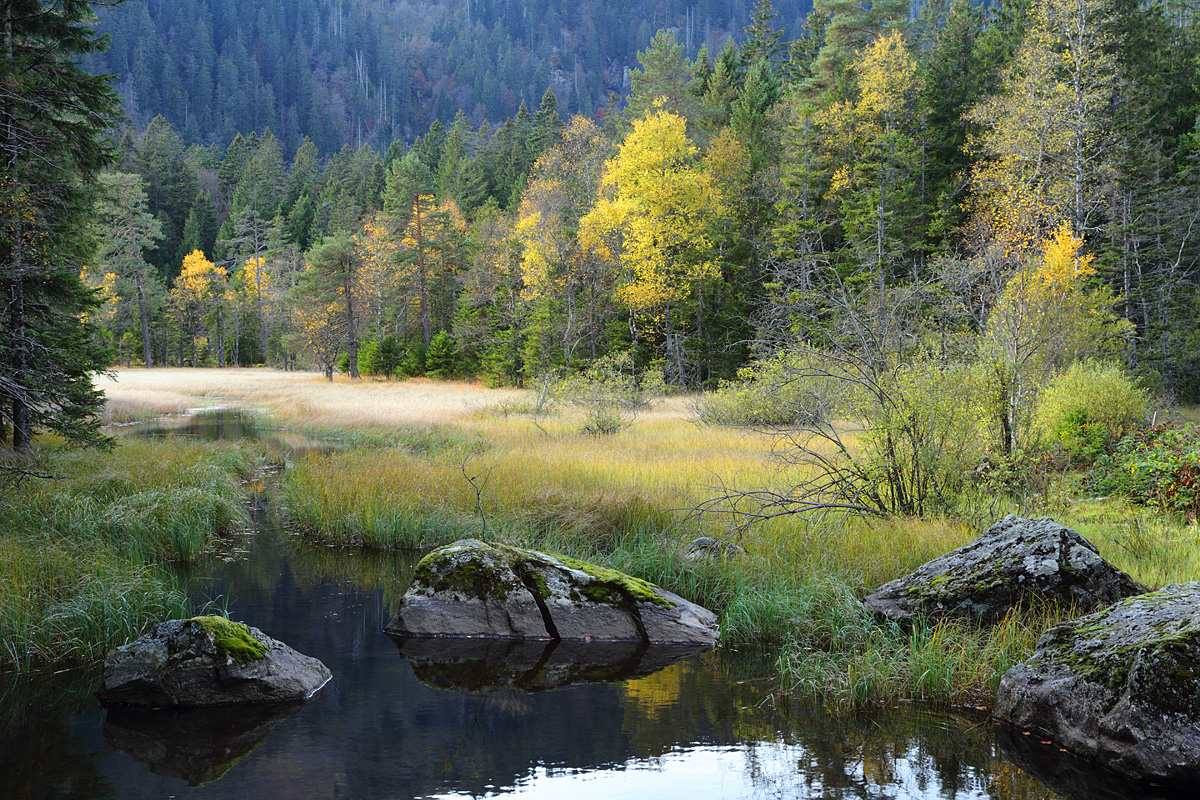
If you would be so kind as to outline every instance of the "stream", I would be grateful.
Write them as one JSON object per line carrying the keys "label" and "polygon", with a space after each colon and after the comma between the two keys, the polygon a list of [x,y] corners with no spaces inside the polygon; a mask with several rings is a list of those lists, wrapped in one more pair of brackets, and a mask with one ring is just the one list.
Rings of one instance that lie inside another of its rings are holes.
{"label": "stream", "polygon": [[[253,531],[181,578],[196,603],[209,602],[329,666],[335,677],[319,696],[303,706],[151,713],[105,712],[92,696],[99,672],[84,670],[18,680],[0,673],[0,798],[337,798],[637,798],[956,798],[1126,798],[1147,796],[1090,766],[998,729],[984,712],[955,713],[908,704],[863,714],[834,716],[772,695],[772,663],[763,653],[716,651],[673,664],[648,675],[614,680],[620,673],[581,670],[591,681],[551,688],[526,684],[495,668],[497,652],[407,650],[382,633],[407,585],[419,553],[376,554],[312,546],[285,530],[271,476],[263,477],[252,497]],[[233,411],[202,414],[171,428],[144,427],[127,435],[194,436],[210,440],[249,437],[277,446],[291,459],[332,445],[261,429]]]}

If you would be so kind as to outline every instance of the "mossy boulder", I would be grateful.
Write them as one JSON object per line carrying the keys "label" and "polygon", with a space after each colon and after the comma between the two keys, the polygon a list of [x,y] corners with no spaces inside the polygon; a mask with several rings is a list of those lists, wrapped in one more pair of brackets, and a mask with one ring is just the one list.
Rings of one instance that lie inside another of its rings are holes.
{"label": "mossy boulder", "polygon": [[1049,518],[1027,519],[1010,515],[988,528],[977,540],[928,562],[908,575],[884,585],[863,600],[870,608],[886,619],[905,623],[919,616],[934,619],[951,616],[976,620],[985,624],[995,624],[1021,603],[1057,602],[1087,611],[1146,591],[1123,572],[1104,561],[1096,547],[1074,531]]}
{"label": "mossy boulder", "polygon": [[399,636],[449,636],[582,641],[635,641],[713,645],[716,633],[715,615],[665,590],[624,573],[573,559],[470,539],[434,550],[420,562],[396,615],[385,630]]}
{"label": "mossy boulder", "polygon": [[147,635],[113,651],[106,658],[100,690],[96,693],[103,704],[115,706],[195,708],[250,703],[266,703],[307,700],[328,682],[332,674],[320,661],[299,653],[257,629],[219,617],[199,617],[160,623]]}
{"label": "mossy boulder", "polygon": [[1200,582],[1174,585],[1125,600],[1105,610],[1052,627],[1039,640],[1034,657],[1008,671],[1001,680],[995,710],[997,718],[1134,780],[1180,787],[1200,787]]}

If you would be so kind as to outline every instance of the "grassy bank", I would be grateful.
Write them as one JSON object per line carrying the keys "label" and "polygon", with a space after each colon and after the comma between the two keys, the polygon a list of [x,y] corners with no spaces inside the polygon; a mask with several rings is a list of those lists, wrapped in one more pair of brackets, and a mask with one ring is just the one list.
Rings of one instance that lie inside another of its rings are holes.
{"label": "grassy bank", "polygon": [[16,489],[9,486],[0,505],[0,668],[23,670],[93,661],[113,647],[137,636],[149,623],[192,612],[165,567],[196,561],[206,549],[248,523],[239,481],[267,458],[256,448],[177,441],[123,440],[112,452],[69,450],[47,441],[36,451],[43,469],[62,480],[29,479]]}
{"label": "grassy bank", "polygon": [[[293,523],[313,542],[382,550],[429,546],[486,533],[488,538],[589,559],[644,577],[721,612],[722,646],[757,650],[776,663],[781,687],[842,709],[901,698],[990,706],[1000,675],[1031,654],[1039,634],[1068,610],[1022,611],[987,632],[956,623],[905,630],[877,622],[858,601],[866,592],[977,536],[982,528],[1007,511],[1052,516],[1091,539],[1107,559],[1152,587],[1195,577],[1200,563],[1197,528],[1118,503],[1079,500],[1068,481],[1037,499],[1040,506],[1020,508],[1000,498],[974,522],[945,519],[866,521],[853,519],[814,524],[792,517],[761,525],[738,540],[746,553],[727,562],[688,560],[684,548],[696,536],[722,533],[708,524],[684,523],[678,510],[711,496],[717,483],[739,487],[782,486],[799,477],[765,458],[771,443],[764,437],[690,423],[688,400],[677,398],[613,438],[581,435],[579,420],[568,415],[529,419],[496,410],[523,395],[460,384],[323,382],[310,375],[273,377],[264,371],[243,371],[230,377],[218,372],[225,400],[261,405],[281,420],[375,432],[346,434],[370,445],[297,461],[284,476],[285,501]],[[158,378],[190,392],[204,376],[187,374]],[[135,374],[143,389],[153,388],[158,370]]]}

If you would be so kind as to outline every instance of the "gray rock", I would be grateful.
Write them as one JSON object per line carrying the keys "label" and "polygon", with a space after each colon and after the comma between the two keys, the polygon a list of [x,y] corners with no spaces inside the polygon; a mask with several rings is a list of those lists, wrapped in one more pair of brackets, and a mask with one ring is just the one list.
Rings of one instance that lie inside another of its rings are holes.
{"label": "gray rock", "polygon": [[660,588],[622,573],[568,558],[499,545],[490,545],[475,539],[460,541],[432,552],[420,562],[398,612],[384,630],[399,636],[449,636],[586,641],[645,641],[662,643],[714,645],[716,633],[715,614]]}
{"label": "gray rock", "polygon": [[745,549],[733,543],[706,537],[698,537],[685,548],[685,556],[690,560],[699,561],[716,557],[726,561],[745,555]]}
{"label": "gray rock", "polygon": [[936,620],[949,615],[970,618],[990,625],[1001,621],[1015,605],[1033,600],[1065,602],[1085,611],[1146,591],[1131,578],[1102,559],[1094,545],[1075,532],[1048,518],[1028,520],[1011,514],[990,527],[976,541],[926,563],[908,575],[884,585],[863,600],[869,608],[891,621],[906,622],[922,615]]}
{"label": "gray rock", "polygon": [[318,660],[301,654],[252,627],[245,627],[245,632],[262,647],[261,655],[247,655],[224,646],[223,641],[200,621],[214,618],[195,618],[191,620],[173,620],[157,624],[151,633],[115,650],[106,657],[101,688],[96,694],[104,705],[195,708],[235,704],[307,700],[330,680],[331,672]]}
{"label": "gray rock", "polygon": [[1132,779],[1180,787],[1200,787],[1200,583],[1170,585],[1158,591],[1128,599],[1105,610],[1051,628],[1040,638],[1034,657],[1008,671],[1001,680],[994,713],[998,718]]}

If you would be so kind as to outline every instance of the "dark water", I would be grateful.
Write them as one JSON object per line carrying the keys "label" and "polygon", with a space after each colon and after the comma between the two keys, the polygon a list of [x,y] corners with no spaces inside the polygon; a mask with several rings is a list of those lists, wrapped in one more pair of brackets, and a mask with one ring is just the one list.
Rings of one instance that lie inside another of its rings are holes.
{"label": "dark water", "polygon": [[[1019,735],[1005,745],[1025,767],[1038,770],[1066,794],[1057,794],[1006,756],[988,717],[904,707],[839,718],[770,698],[769,659],[755,654],[720,652],[689,658],[642,677],[622,681],[582,683],[543,691],[517,689],[514,671],[498,668],[497,651],[440,653],[398,645],[381,632],[404,590],[416,559],[409,554],[374,555],[308,546],[281,528],[269,481],[254,502],[255,531],[240,550],[186,578],[191,596],[227,606],[230,617],[248,622],[329,665],[335,677],[321,695],[303,707],[109,715],[90,697],[97,675],[71,673],[0,685],[0,798],[447,798],[513,795],[541,798],[687,798],[1081,798],[1145,796]],[[179,432],[208,438],[273,437],[226,413]],[[295,454],[317,446],[292,438],[278,443]],[[604,677],[604,669],[580,671],[588,678]]]}

